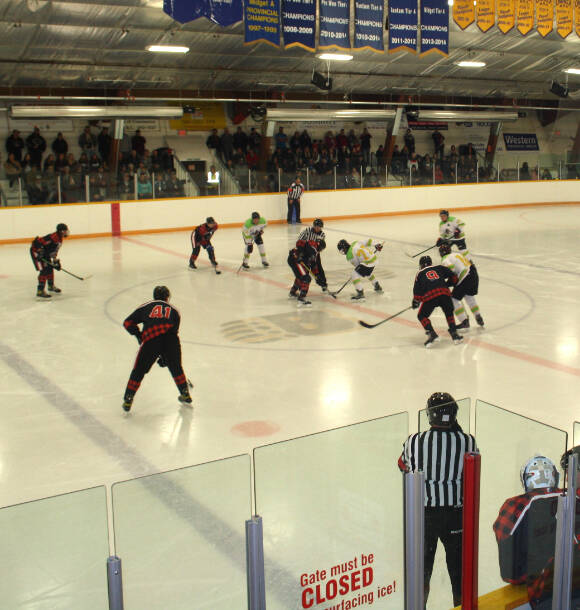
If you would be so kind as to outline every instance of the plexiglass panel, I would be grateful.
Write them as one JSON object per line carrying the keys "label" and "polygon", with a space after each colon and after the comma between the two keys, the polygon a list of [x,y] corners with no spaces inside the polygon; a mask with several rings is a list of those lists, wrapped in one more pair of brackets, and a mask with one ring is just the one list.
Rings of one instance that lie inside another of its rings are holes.
{"label": "plexiglass panel", "polygon": [[30,609],[39,610],[104,610],[108,607],[107,592],[106,561],[109,554],[105,487],[90,489],[0,509],[0,573],[0,606],[8,610]]}
{"label": "plexiglass panel", "polygon": [[[497,542],[493,527],[506,500],[526,493],[519,478],[521,469],[535,453],[550,458],[558,469],[561,457],[566,448],[567,434],[563,431],[478,400],[475,407],[476,421],[476,439],[482,455],[480,505],[480,526],[479,593],[483,594],[506,585],[500,574],[500,559],[504,578],[521,575],[523,562],[523,571],[530,576],[544,563],[546,556],[553,553],[555,528],[554,509],[554,499],[542,498],[540,502],[532,501],[527,512],[527,528],[518,541],[511,519],[498,521],[498,528],[505,527],[505,534],[510,533],[508,548]],[[532,487],[542,488],[547,483],[548,475],[535,467],[536,473]],[[509,514],[516,510],[524,514],[512,505],[509,509]]]}
{"label": "plexiglass panel", "polygon": [[263,517],[267,604],[269,610],[287,610],[307,608],[350,608],[371,606],[378,609],[402,608],[404,603],[404,577],[402,476],[396,464],[408,432],[407,413],[387,417],[255,449],[254,454],[257,513]]}
{"label": "plexiglass panel", "polygon": [[580,422],[574,422],[573,429],[573,446],[577,446],[580,442]]}
{"label": "plexiglass panel", "polygon": [[113,488],[113,505],[116,554],[122,558],[125,606],[126,610],[184,610],[199,609],[224,610],[241,609],[247,606],[245,544],[245,521],[251,517],[250,459],[248,454],[218,461],[115,484]]}

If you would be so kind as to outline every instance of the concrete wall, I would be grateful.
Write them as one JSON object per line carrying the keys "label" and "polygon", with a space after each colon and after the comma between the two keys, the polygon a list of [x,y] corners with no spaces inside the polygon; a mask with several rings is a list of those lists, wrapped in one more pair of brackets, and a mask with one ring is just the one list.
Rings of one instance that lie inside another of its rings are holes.
{"label": "concrete wall", "polygon": [[[201,223],[210,214],[221,225],[239,226],[255,209],[271,221],[284,221],[286,214],[286,194],[259,194],[218,197],[208,197],[112,203],[69,204],[46,206],[28,206],[20,208],[0,208],[0,244],[27,240],[38,234],[48,233],[59,221],[68,224],[72,234],[78,236],[112,235],[115,227],[123,233],[142,232],[189,228]],[[564,203],[575,204],[580,203],[580,181],[564,180],[509,183],[472,184],[308,192],[303,196],[302,219],[321,217],[327,219],[353,216],[402,214],[426,212],[446,208],[453,210],[475,208],[492,208],[496,206]],[[116,225],[112,219],[118,215],[121,219]]]}

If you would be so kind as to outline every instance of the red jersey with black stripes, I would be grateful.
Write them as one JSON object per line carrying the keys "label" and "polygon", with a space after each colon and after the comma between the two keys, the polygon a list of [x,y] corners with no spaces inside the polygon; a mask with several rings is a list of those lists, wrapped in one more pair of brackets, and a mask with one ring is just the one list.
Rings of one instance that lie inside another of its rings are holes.
{"label": "red jersey with black stripes", "polygon": [[[177,334],[180,323],[180,315],[177,309],[164,300],[153,300],[142,305],[126,318],[123,324],[126,330],[140,339],[140,343],[144,343],[160,335],[172,333]],[[143,328],[138,328],[141,323]]]}
{"label": "red jersey with black stripes", "polygon": [[210,241],[218,227],[217,222],[214,227],[210,227],[207,223],[203,223],[203,224],[196,227],[193,233],[193,237],[192,241],[202,246],[206,246],[209,245]]}
{"label": "red jersey with black stripes", "polygon": [[450,296],[451,294],[447,283],[452,283],[454,274],[448,267],[441,265],[434,265],[423,268],[417,273],[413,289],[413,297],[416,301],[425,302],[443,295]]}
{"label": "red jersey with black stripes", "polygon": [[40,237],[36,236],[31,245],[32,252],[39,258],[53,259],[56,258],[59,250],[63,241],[62,235],[58,232],[56,232]]}

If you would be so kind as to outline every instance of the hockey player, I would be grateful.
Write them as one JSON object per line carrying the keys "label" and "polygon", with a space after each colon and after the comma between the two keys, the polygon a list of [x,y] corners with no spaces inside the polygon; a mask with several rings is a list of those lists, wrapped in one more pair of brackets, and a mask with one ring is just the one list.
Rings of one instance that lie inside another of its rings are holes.
{"label": "hockey player", "polygon": [[180,393],[178,400],[183,403],[191,404],[192,400],[189,392],[188,385],[182,366],[182,359],[180,340],[178,334],[180,322],[180,315],[177,309],[169,305],[170,291],[166,286],[156,286],[153,292],[153,300],[142,305],[126,318],[123,324],[128,333],[136,336],[140,346],[124,395],[123,409],[127,412],[131,410],[134,397],[144,377],[149,371],[156,359],[161,367],[167,366]]}
{"label": "hockey player", "polygon": [[59,223],[56,228],[56,231],[43,237],[36,237],[33,241],[30,248],[30,253],[36,270],[39,271],[38,280],[37,292],[36,296],[42,298],[51,298],[51,295],[46,293],[45,289],[45,285],[48,280],[48,291],[61,294],[62,290],[54,285],[54,270],[61,270],[61,265],[57,255],[64,239],[69,236],[69,230],[67,225],[63,223]]}
{"label": "hockey player", "polygon": [[419,262],[420,270],[416,276],[414,284],[412,305],[413,309],[419,308],[417,316],[427,334],[427,339],[424,344],[426,348],[431,348],[439,338],[428,318],[436,307],[441,307],[447,320],[449,333],[455,345],[461,343],[463,339],[457,332],[453,312],[453,305],[449,288],[447,282],[452,282],[453,273],[449,268],[442,265],[433,265],[430,256],[422,256]]}
{"label": "hockey player", "polygon": [[328,291],[325,278],[320,259],[320,253],[326,246],[325,235],[322,229],[324,225],[322,219],[315,219],[312,226],[301,232],[295,246],[289,253],[287,261],[295,276],[295,281],[289,292],[289,297],[298,299],[297,303],[299,307],[308,307],[312,305],[306,298],[311,280],[310,271],[315,275],[317,282],[321,282],[324,293]]}
{"label": "hockey player", "polygon": [[253,212],[250,218],[244,223],[242,230],[242,235],[244,242],[244,252],[242,266],[245,270],[249,268],[248,262],[253,249],[253,242],[257,244],[263,267],[269,267],[266,257],[265,249],[262,237],[263,232],[267,225],[266,219],[260,216],[259,212]]}
{"label": "hockey player", "polygon": [[202,247],[207,251],[209,259],[215,270],[216,274],[222,273],[217,268],[218,263],[215,259],[214,249],[211,243],[211,239],[218,228],[218,224],[213,217],[207,217],[205,223],[202,224],[195,228],[191,234],[192,252],[189,263],[189,269],[197,269],[195,262],[197,259],[200,251],[200,247]]}
{"label": "hockey player", "polygon": [[365,242],[355,241],[351,244],[345,239],[341,239],[337,245],[338,251],[345,255],[347,260],[353,265],[352,280],[356,292],[350,299],[354,301],[359,300],[364,300],[364,290],[360,287],[362,279],[366,277],[373,284],[375,292],[379,293],[383,292],[382,288],[378,281],[374,275],[374,269],[377,263],[377,252],[382,251],[382,244],[371,239]]}
{"label": "hockey player", "polygon": [[472,312],[478,325],[484,327],[484,321],[479,311],[479,307],[475,297],[478,293],[479,278],[476,267],[460,253],[451,252],[451,246],[448,242],[444,242],[439,247],[439,252],[441,256],[441,264],[449,268],[454,274],[456,281],[451,295],[454,307],[454,314],[458,321],[457,325],[457,329],[469,329],[470,325],[469,318],[461,301],[465,300]]}
{"label": "hockey player", "polygon": [[454,216],[450,216],[448,210],[440,210],[439,215],[441,220],[439,226],[440,236],[436,242],[436,246],[440,246],[444,242],[454,243],[461,254],[471,262],[473,263],[466,245],[464,229],[465,225],[464,221]]}

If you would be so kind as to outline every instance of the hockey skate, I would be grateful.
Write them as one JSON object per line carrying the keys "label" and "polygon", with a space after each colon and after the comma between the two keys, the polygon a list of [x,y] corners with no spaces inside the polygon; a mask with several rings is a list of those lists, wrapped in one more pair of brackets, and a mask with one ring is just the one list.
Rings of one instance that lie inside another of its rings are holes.
{"label": "hockey skate", "polygon": [[178,397],[178,399],[181,403],[190,404],[192,403],[192,399],[188,391],[185,393],[181,393]]}
{"label": "hockey skate", "polygon": [[242,268],[245,269],[249,269],[250,267],[248,263],[244,261],[242,264]]}
{"label": "hockey skate", "polygon": [[297,305],[300,309],[301,308],[311,307],[312,305],[311,301],[308,300],[303,297],[298,297],[297,301]]}
{"label": "hockey skate", "polygon": [[481,327],[485,326],[484,325],[484,321],[481,315],[480,314],[476,314],[475,317],[477,324]]}
{"label": "hockey skate", "polygon": [[456,323],[456,329],[459,330],[467,330],[471,327],[470,326],[469,318],[467,318],[457,325]]}
{"label": "hockey skate", "polygon": [[426,341],[424,342],[424,346],[429,349],[432,348],[434,343],[438,341],[440,339],[438,335],[433,331],[428,331],[427,333],[428,337]]}
{"label": "hockey skate", "polygon": [[365,300],[364,291],[362,290],[357,290],[356,294],[352,295],[351,297],[351,301],[363,301]]}
{"label": "hockey skate", "polygon": [[266,261],[262,261],[263,268],[264,267],[268,267],[271,265]]}
{"label": "hockey skate", "polygon": [[382,286],[378,283],[380,282],[376,282],[374,285],[374,291],[379,294],[382,294],[383,292]]}
{"label": "hockey skate", "polygon": [[218,263],[216,262],[212,262],[212,266],[214,267],[214,270],[217,276],[218,275],[222,273],[219,269],[218,271],[217,267]]}
{"label": "hockey skate", "polygon": [[288,297],[291,298],[298,298],[298,292],[292,289],[289,292]]}
{"label": "hockey skate", "polygon": [[123,402],[122,407],[125,412],[129,412],[131,410],[133,399],[132,397],[129,398],[125,397]]}
{"label": "hockey skate", "polygon": [[454,344],[457,345],[463,342],[463,337],[456,332],[452,332],[454,333],[450,333],[452,339]]}
{"label": "hockey skate", "polygon": [[48,294],[43,290],[45,289],[38,289],[36,295],[37,297],[47,299],[49,299],[53,296],[49,294]]}
{"label": "hockey skate", "polygon": [[48,290],[49,292],[60,293],[62,292],[60,288],[56,287],[54,284],[50,285],[49,283],[48,288]]}
{"label": "hockey skate", "polygon": [[189,268],[191,269],[195,269],[193,270],[197,269],[197,267],[193,261],[190,261],[189,264]]}

